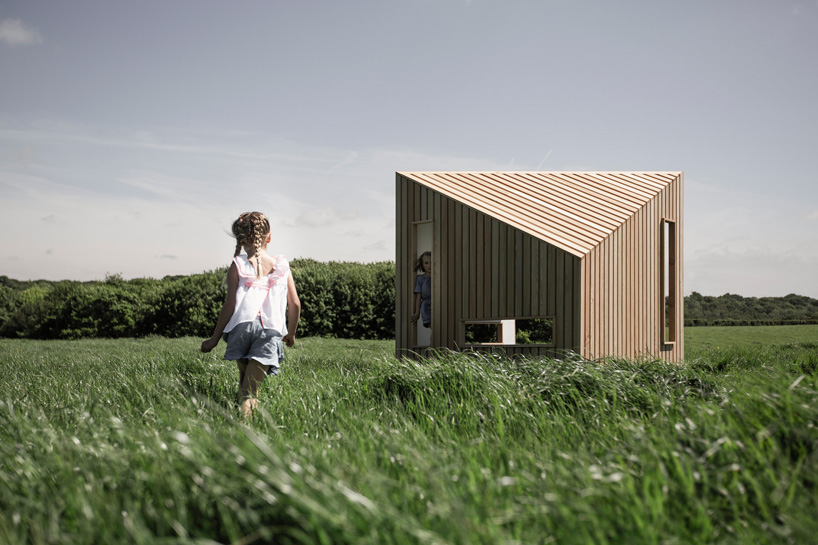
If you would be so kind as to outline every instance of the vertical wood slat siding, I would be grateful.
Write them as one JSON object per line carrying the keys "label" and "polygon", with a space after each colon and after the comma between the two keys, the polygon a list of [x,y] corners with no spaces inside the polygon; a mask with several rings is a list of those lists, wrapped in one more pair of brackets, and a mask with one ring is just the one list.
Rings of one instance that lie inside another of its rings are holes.
{"label": "vertical wood slat siding", "polygon": [[[611,355],[636,358],[648,355],[671,361],[682,361],[684,357],[683,322],[683,253],[682,180],[681,175],[583,259],[583,317],[581,327],[583,331],[582,347],[584,356],[596,358]],[[676,277],[675,286],[677,295],[676,322],[676,344],[663,345],[660,265],[662,261],[660,250],[660,227],[662,218],[676,222]]]}
{"label": "vertical wood slat siding", "polygon": [[444,316],[440,300],[442,276],[439,267],[434,266],[435,262],[440,263],[440,243],[442,230],[440,208],[439,193],[430,191],[424,187],[424,191],[427,195],[427,219],[433,220],[432,279],[432,326],[431,328],[433,345],[440,345],[443,338],[443,326],[442,317]]}
{"label": "vertical wood slat siding", "polygon": [[469,209],[469,252],[468,256],[469,272],[464,288],[468,289],[468,298],[469,316],[475,316],[479,315],[476,304],[477,294],[477,283],[475,274],[478,242],[477,243],[476,222],[476,216],[477,212],[473,209]]}
{"label": "vertical wood slat siding", "polygon": [[484,300],[485,269],[483,265],[484,259],[484,253],[486,249],[486,243],[484,237],[482,215],[475,211],[474,215],[475,245],[476,251],[475,256],[474,267],[472,273],[475,285],[474,296],[474,301],[477,315],[485,317]]}
{"label": "vertical wood slat siding", "polygon": [[539,314],[539,257],[539,240],[533,237],[529,237],[529,251],[528,263],[526,270],[529,277],[527,281],[528,293],[526,297],[528,308],[528,314],[533,316]]}
{"label": "vertical wood slat siding", "polygon": [[491,242],[492,254],[497,254],[497,259],[492,260],[491,265],[491,282],[490,286],[491,294],[490,293],[491,301],[489,312],[493,315],[499,315],[499,303],[501,287],[499,277],[501,265],[499,242],[499,221],[492,219],[490,222],[491,234],[490,238]]}
{"label": "vertical wood slat siding", "polygon": [[[631,234],[631,244],[633,249],[630,266],[633,272],[633,276],[631,280],[631,288],[634,293],[630,313],[632,315],[638,315],[640,311],[641,297],[641,270],[639,266],[639,261],[642,250],[640,242],[640,238],[642,209],[633,218],[634,227]],[[633,323],[630,342],[637,354],[642,351],[641,329],[638,322]]]}
{"label": "vertical wood slat siding", "polygon": [[[450,241],[450,246],[446,257],[447,261],[446,277],[457,279],[460,275],[460,271],[457,266],[458,248],[457,242],[456,207],[454,201],[448,198],[443,199],[446,206],[448,215],[447,222],[447,226],[446,239]],[[455,289],[450,287],[446,292],[447,300],[447,309],[448,315],[457,315],[457,310],[459,307],[459,298]],[[446,339],[447,344],[454,345],[457,337],[457,322],[450,321],[449,328]]]}
{"label": "vertical wood slat siding", "polygon": [[[448,220],[447,205],[442,202],[440,194],[435,194],[433,198],[434,205],[433,216],[435,228],[435,236],[434,243],[437,248],[433,253],[432,269],[437,275],[435,285],[440,286],[442,280],[448,276],[448,249],[450,237],[447,236]],[[445,343],[449,337],[449,321],[442,318],[449,315],[448,304],[448,290],[438,291],[437,295],[433,300],[433,307],[437,307],[437,315],[433,321],[433,329],[435,326],[434,322],[437,321],[437,328],[432,330],[438,333],[434,341],[435,345]]]}
{"label": "vertical wood slat siding", "polygon": [[405,215],[407,208],[406,188],[408,184],[400,175],[396,173],[396,252],[395,261],[396,265],[395,274],[396,311],[395,324],[395,345],[396,355],[399,355],[399,348],[409,345],[406,336],[407,328],[403,327],[404,320],[399,317],[407,315],[407,299],[408,295],[404,293],[407,282],[406,276],[400,265],[402,261],[401,256],[406,254],[406,235],[409,223]]}
{"label": "vertical wood slat siding", "polygon": [[[434,217],[436,224],[440,224],[437,228],[435,242],[437,249],[436,254],[438,263],[436,268],[433,261],[433,270],[438,267],[438,284],[449,275],[449,244],[452,237],[447,236],[448,230],[448,208],[444,200],[446,198],[435,195],[434,201],[435,205]],[[436,299],[437,306],[439,306],[439,336],[436,342],[438,344],[446,342],[450,334],[448,321],[441,318],[450,315],[448,304],[449,290],[446,290],[439,293]]]}
{"label": "vertical wood slat siding", "polygon": [[493,287],[497,279],[493,275],[494,265],[497,260],[495,253],[497,249],[492,243],[492,224],[493,218],[485,214],[481,214],[483,227],[483,239],[485,242],[485,248],[482,266],[485,272],[483,287],[484,313],[491,315],[497,315],[492,313],[492,297]]}
{"label": "vertical wood slat siding", "polygon": [[520,311],[520,315],[525,316],[529,316],[532,314],[531,309],[531,303],[530,299],[531,295],[531,245],[532,241],[531,237],[526,237],[522,242],[522,248],[523,252],[521,262],[522,280],[521,284],[522,292],[522,306]]}
{"label": "vertical wood slat siding", "polygon": [[567,349],[573,348],[573,341],[574,335],[572,330],[573,320],[573,301],[574,287],[572,282],[573,278],[573,266],[574,260],[570,256],[563,253],[563,280],[562,285],[564,286],[563,303],[563,326],[561,327],[562,337],[562,341],[561,345]]}
{"label": "vertical wood slat siding", "polygon": [[[509,233],[513,230],[505,222],[497,221],[497,229],[496,246],[493,253],[496,255],[497,267],[497,275],[494,281],[493,287],[497,292],[497,307],[491,310],[498,316],[510,315],[513,311],[513,300],[510,304],[509,299],[514,299],[509,294],[514,282],[513,272],[510,274],[509,261],[513,260],[514,252],[513,247],[509,247],[508,242]],[[494,238],[491,243],[494,244]]]}
{"label": "vertical wood slat siding", "polygon": [[[468,270],[463,265],[466,257],[465,250],[468,246],[466,243],[467,232],[463,227],[463,207],[452,201],[454,209],[454,221],[455,245],[452,249],[452,253],[455,261],[455,267],[452,272],[457,283],[458,281],[458,288],[455,292],[455,298],[454,311],[459,313],[459,315],[464,315],[466,298],[462,296],[460,289],[467,281]],[[456,322],[454,331],[455,339],[459,338],[459,332],[460,324]]]}
{"label": "vertical wood slat siding", "polygon": [[658,244],[656,238],[656,201],[651,201],[646,206],[646,216],[643,231],[646,235],[646,242],[643,246],[645,257],[642,265],[644,270],[646,286],[645,291],[645,299],[643,308],[645,312],[643,325],[645,338],[645,350],[646,354],[652,354],[659,348],[656,339],[655,309],[657,304],[657,296],[655,292],[657,281],[655,270],[656,248]]}
{"label": "vertical wood slat siding", "polygon": [[565,340],[564,331],[566,327],[565,320],[564,306],[565,290],[560,288],[564,285],[565,256],[564,252],[558,252],[556,258],[556,281],[555,285],[556,289],[556,314],[558,318],[554,332],[555,342],[558,347],[565,347]]}
{"label": "vertical wood slat siding", "polygon": [[456,208],[458,212],[459,221],[461,225],[461,236],[457,239],[462,246],[460,254],[461,256],[459,263],[461,269],[461,273],[459,289],[461,296],[461,316],[466,316],[470,314],[470,300],[468,296],[469,276],[470,267],[468,267],[470,242],[471,233],[468,227],[469,219],[469,212],[467,208],[462,206],[457,205]]}
{"label": "vertical wood slat siding", "polygon": [[683,174],[680,174],[676,181],[671,184],[677,200],[675,208],[678,215],[676,219],[677,223],[677,246],[676,250],[677,276],[677,292],[679,300],[677,307],[677,341],[675,357],[677,361],[684,361],[685,357],[684,328],[684,265],[683,236],[684,230],[683,226],[684,220],[684,185]]}

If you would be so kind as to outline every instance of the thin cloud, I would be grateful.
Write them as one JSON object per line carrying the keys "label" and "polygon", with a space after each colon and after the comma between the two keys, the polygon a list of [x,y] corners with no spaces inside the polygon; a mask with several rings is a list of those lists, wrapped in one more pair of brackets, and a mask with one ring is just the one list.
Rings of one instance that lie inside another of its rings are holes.
{"label": "thin cloud", "polygon": [[331,167],[330,171],[334,171],[345,167],[353,164],[359,159],[359,153],[356,151],[350,151],[341,161]]}
{"label": "thin cloud", "polygon": [[168,260],[174,260],[179,259],[177,255],[168,254],[164,254],[156,257],[159,259]]}
{"label": "thin cloud", "polygon": [[15,146],[7,151],[0,153],[0,159],[9,163],[27,168],[35,165],[38,159],[33,147],[25,145],[27,146]]}
{"label": "thin cloud", "polygon": [[140,190],[153,198],[159,198],[172,201],[188,201],[195,200],[203,191],[203,185],[201,181],[163,174],[156,172],[139,172],[128,176],[119,178],[117,181],[125,185]]}
{"label": "thin cloud", "polygon": [[4,19],[0,21],[0,41],[12,46],[21,46],[38,44],[43,42],[41,35],[36,29],[28,26],[18,19]]}
{"label": "thin cloud", "polygon": [[314,208],[306,211],[296,217],[294,222],[296,227],[324,227],[333,226],[350,221],[356,220],[359,217],[357,213],[340,210],[334,207],[327,207],[323,208]]}
{"label": "thin cloud", "polygon": [[364,247],[364,249],[370,251],[383,252],[387,250],[388,248],[387,242],[384,240],[379,240],[371,244]]}

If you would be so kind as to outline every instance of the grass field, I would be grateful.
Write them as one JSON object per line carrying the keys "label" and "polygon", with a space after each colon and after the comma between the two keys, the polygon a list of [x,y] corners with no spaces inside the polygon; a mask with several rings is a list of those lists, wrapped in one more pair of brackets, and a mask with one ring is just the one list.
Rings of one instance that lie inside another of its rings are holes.
{"label": "grass field", "polygon": [[561,544],[818,543],[818,328],[687,328],[687,364],[616,361],[603,364],[578,360],[511,361],[470,355],[447,355],[421,362],[395,361],[392,342],[303,339],[289,352],[283,373],[263,385],[260,412],[250,424],[238,420],[234,403],[236,371],[220,359],[224,346],[205,356],[197,353],[199,339],[48,341],[0,340],[0,543],[235,543],[373,543],[556,543]]}
{"label": "grass field", "polygon": [[685,329],[686,348],[696,353],[702,350],[718,348],[750,348],[791,343],[818,343],[818,325],[791,325],[793,326],[714,327],[689,327]]}

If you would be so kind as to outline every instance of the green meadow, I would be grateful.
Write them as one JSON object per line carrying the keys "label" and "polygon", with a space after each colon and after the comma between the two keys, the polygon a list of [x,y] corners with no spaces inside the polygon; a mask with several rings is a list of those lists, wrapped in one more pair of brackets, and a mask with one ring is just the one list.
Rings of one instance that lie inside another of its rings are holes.
{"label": "green meadow", "polygon": [[224,344],[208,355],[198,354],[199,338],[54,341],[0,340],[0,544],[166,543],[295,544],[514,544],[547,543],[564,544],[817,543],[818,527],[818,326],[686,328],[687,363],[676,365],[653,361],[522,360],[446,352],[419,362],[394,359],[394,342],[304,338],[289,352],[282,373],[263,384],[260,411],[251,422],[240,421],[235,405],[237,371],[221,358]]}

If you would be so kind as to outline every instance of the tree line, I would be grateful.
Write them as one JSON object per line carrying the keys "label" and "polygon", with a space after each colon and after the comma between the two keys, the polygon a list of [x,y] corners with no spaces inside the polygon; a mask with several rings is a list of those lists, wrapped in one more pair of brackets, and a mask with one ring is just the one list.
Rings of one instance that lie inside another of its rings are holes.
{"label": "tree line", "polygon": [[[125,281],[120,275],[109,275],[102,281],[18,281],[0,275],[0,336],[42,339],[59,339],[137,337],[156,335],[169,337],[192,336],[207,337],[211,335],[226,294],[226,267],[190,276],[170,276],[159,279],[139,278]],[[321,262],[309,259],[296,259],[289,262],[302,304],[298,335],[366,339],[394,339],[395,266],[392,262],[367,263]]]}
{"label": "tree line", "polygon": [[[155,335],[170,337],[189,336],[207,337],[211,334],[226,293],[226,267],[189,276],[170,276],[160,279],[141,278],[126,280],[119,275],[111,275],[100,281],[19,281],[0,275],[0,336],[14,338],[57,339],[136,337]],[[342,262],[320,262],[310,259],[296,259],[290,262],[303,307],[298,335],[361,339],[394,339],[395,309],[395,262],[360,263]],[[685,298],[685,326],[818,324],[818,300],[793,294],[782,297],[744,297],[730,293],[715,297],[694,292]]]}
{"label": "tree line", "polygon": [[792,294],[781,297],[745,297],[729,293],[719,296],[704,296],[697,292],[693,292],[684,298],[685,326],[761,325],[777,325],[818,324],[818,299]]}

